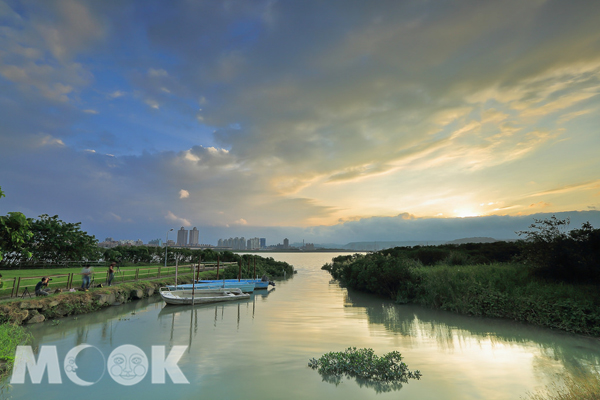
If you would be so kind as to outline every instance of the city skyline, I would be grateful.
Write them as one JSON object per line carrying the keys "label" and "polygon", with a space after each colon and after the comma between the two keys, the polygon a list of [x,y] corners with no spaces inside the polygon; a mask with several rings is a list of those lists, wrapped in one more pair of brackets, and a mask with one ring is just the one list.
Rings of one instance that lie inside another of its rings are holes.
{"label": "city skyline", "polygon": [[0,214],[21,210],[27,217],[56,214],[64,221],[82,223],[82,229],[99,238],[111,236],[156,239],[169,229],[198,227],[201,242],[215,243],[218,238],[234,236],[261,237],[272,243],[285,237],[316,243],[343,243],[365,240],[449,240],[480,235],[509,240],[539,217],[562,215],[579,227],[582,219],[600,227],[600,134],[600,57],[599,2],[509,1],[419,2],[269,1],[188,2],[78,1],[27,2],[0,0],[0,121],[0,186],[7,196],[0,200]]}

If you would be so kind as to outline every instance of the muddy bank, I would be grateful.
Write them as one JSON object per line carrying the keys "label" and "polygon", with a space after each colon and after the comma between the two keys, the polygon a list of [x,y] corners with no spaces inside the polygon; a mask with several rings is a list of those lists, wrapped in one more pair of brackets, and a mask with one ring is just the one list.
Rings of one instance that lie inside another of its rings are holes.
{"label": "muddy bank", "polygon": [[[14,299],[0,304],[0,323],[23,324],[32,324],[42,322],[46,320],[87,313],[96,311],[100,309],[152,296],[158,293],[160,287],[175,284],[174,277],[154,280],[125,283],[115,286],[91,289],[87,292],[65,292],[45,297],[36,297],[24,299]],[[192,274],[178,277],[178,283],[192,283]]]}

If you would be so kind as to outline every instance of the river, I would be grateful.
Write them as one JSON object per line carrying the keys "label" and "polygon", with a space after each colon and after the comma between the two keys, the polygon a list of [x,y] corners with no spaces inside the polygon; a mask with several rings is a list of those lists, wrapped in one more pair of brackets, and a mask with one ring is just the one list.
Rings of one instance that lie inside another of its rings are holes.
{"label": "river", "polygon": [[[94,313],[29,327],[35,339],[34,347],[55,345],[61,369],[68,352],[77,345],[88,344],[92,346],[80,352],[76,359],[77,377],[94,385],[84,386],[73,383],[64,370],[60,373],[62,384],[49,384],[47,374],[39,384],[32,383],[28,375],[24,384],[14,384],[9,393],[14,399],[49,398],[105,399],[113,397],[147,399],[370,399],[516,399],[578,370],[600,369],[600,344],[598,340],[509,321],[469,317],[408,305],[397,305],[390,301],[340,287],[321,266],[337,254],[331,253],[274,253],[267,256],[291,263],[299,273],[277,282],[277,286],[268,292],[257,292],[248,300],[225,304],[188,307],[166,306],[157,297],[110,308]],[[400,352],[411,370],[420,370],[424,377],[396,387],[368,385],[346,377],[332,384],[306,365],[310,359],[331,351],[341,351],[350,346],[373,348],[378,356],[395,350]],[[143,367],[139,383],[127,386],[111,378],[111,352],[121,345],[137,346],[149,361]],[[175,346],[187,346],[177,364],[189,384],[174,384],[167,373],[164,385],[152,375],[152,346],[164,346],[166,354]]]}

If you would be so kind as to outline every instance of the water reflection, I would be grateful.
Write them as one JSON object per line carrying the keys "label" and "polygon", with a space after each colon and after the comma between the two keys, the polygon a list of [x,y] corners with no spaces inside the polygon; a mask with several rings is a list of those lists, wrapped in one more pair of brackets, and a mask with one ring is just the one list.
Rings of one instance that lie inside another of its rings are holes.
{"label": "water reflection", "polygon": [[464,316],[442,311],[434,310],[412,305],[399,305],[387,300],[349,289],[344,299],[344,307],[364,309],[369,323],[384,326],[386,330],[405,336],[414,347],[419,346],[425,341],[434,341],[439,349],[448,352],[474,345],[478,346],[483,350],[505,349],[513,345],[536,349],[537,359],[534,360],[533,365],[545,371],[557,361],[571,374],[577,375],[584,371],[596,370],[600,364],[599,339],[579,336],[522,323],[498,319]]}
{"label": "water reflection", "polygon": [[[399,390],[403,388],[402,382],[386,382],[372,381],[361,378],[357,378],[351,377],[346,374],[342,376],[334,375],[325,375],[321,374],[322,380],[324,382],[338,386],[343,382],[343,378],[348,379],[354,379],[359,387],[372,389],[378,394],[382,393],[386,393]],[[408,383],[405,380],[404,383]]]}
{"label": "water reflection", "polygon": [[[166,307],[159,297],[107,308],[99,312],[28,327],[33,333],[36,345],[56,345],[60,359],[77,344],[90,343],[107,356],[119,345],[132,344],[151,355],[151,346],[166,345],[166,352],[174,345],[188,345],[186,352],[178,364],[189,381],[189,385],[153,385],[149,376],[135,386],[125,388],[106,376],[92,388],[82,388],[65,379],[62,385],[15,385],[11,395],[16,399],[37,397],[82,396],[88,399],[105,398],[107,393],[124,398],[133,397],[160,398],[173,397],[174,390],[178,399],[259,397],[263,400],[321,398],[350,400],[407,398],[423,400],[516,399],[554,380],[554,376],[575,370],[579,366],[591,368],[599,365],[600,350],[599,341],[509,321],[468,317],[409,305],[396,305],[389,301],[342,288],[319,268],[337,254],[286,254],[272,254],[275,259],[290,262],[300,272],[291,279],[277,281],[277,291],[255,292],[249,300],[215,305],[175,306]],[[331,351],[341,351],[350,346],[360,348],[373,348],[378,356],[397,349],[411,370],[421,370],[424,378],[389,390],[352,379],[326,380],[307,366],[308,360]]]}

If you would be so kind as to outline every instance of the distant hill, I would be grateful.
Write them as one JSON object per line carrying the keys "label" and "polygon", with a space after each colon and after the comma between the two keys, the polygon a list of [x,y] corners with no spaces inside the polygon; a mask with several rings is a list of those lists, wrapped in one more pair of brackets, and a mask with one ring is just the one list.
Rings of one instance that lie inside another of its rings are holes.
{"label": "distant hill", "polygon": [[315,244],[315,247],[326,249],[337,249],[355,251],[376,251],[389,248],[400,247],[427,246],[436,246],[446,244],[484,243],[491,243],[501,241],[514,241],[514,239],[500,240],[489,237],[472,237],[468,238],[463,238],[450,241],[431,240],[411,241],[385,241],[353,242],[345,244],[323,243],[319,244]]}
{"label": "distant hill", "polygon": [[464,238],[446,242],[446,244],[455,244],[474,243],[491,243],[501,241],[490,237],[472,237],[470,238]]}
{"label": "distant hill", "polygon": [[372,242],[352,242],[342,246],[342,248],[347,250],[366,251],[380,250],[389,248],[400,247],[410,247],[420,245],[420,246],[444,244],[445,241],[424,241],[382,241]]}

